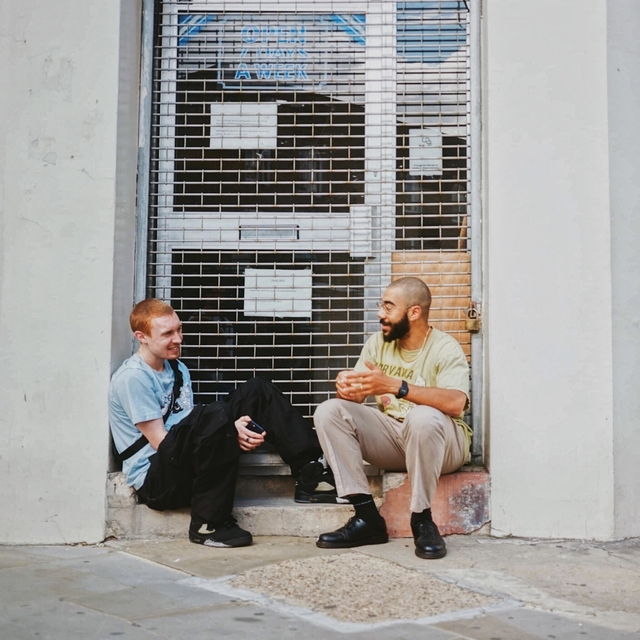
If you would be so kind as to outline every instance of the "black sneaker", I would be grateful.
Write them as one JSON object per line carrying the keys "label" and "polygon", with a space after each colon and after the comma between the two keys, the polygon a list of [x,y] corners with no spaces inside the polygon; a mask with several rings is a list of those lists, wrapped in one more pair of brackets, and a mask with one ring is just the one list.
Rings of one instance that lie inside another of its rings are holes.
{"label": "black sneaker", "polygon": [[321,461],[314,461],[307,464],[302,468],[296,481],[294,497],[295,502],[300,503],[323,503],[327,504],[348,503],[347,498],[338,498],[336,490],[334,477],[330,468],[323,465]]}
{"label": "black sneaker", "polygon": [[423,521],[411,526],[414,539],[416,556],[425,559],[438,559],[444,557],[447,552],[444,540],[440,534],[436,524],[432,520]]}
{"label": "black sneaker", "polygon": [[189,530],[189,540],[194,543],[214,547],[238,547],[247,546],[252,544],[252,537],[251,533],[239,527],[234,519],[230,518],[221,525],[214,527],[208,525],[207,523],[199,524],[192,521]]}

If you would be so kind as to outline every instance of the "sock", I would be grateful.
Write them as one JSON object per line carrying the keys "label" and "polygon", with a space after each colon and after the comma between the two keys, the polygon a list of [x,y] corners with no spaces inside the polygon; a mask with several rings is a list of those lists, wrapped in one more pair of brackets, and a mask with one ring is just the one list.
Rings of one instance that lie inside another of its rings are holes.
{"label": "sock", "polygon": [[410,522],[412,526],[417,524],[420,522],[428,521],[432,521],[431,509],[428,508],[419,513],[411,512],[411,518]]}
{"label": "sock", "polygon": [[381,518],[371,494],[357,494],[350,497],[349,502],[355,507],[355,515],[366,522],[375,522],[381,519]]}

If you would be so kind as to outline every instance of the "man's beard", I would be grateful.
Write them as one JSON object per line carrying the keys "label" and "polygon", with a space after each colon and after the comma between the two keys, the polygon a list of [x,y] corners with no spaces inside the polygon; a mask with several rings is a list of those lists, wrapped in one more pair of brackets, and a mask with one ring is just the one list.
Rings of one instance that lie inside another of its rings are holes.
{"label": "man's beard", "polygon": [[403,338],[409,331],[410,327],[408,315],[405,311],[405,313],[401,320],[395,323],[389,323],[386,325],[390,327],[388,334],[383,334],[383,340],[388,343]]}

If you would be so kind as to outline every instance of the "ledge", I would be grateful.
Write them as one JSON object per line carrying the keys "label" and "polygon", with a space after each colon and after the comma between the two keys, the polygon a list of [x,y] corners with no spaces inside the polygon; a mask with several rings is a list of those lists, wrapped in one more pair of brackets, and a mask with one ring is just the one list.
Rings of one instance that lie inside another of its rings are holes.
{"label": "ledge", "polygon": [[[293,502],[293,479],[276,474],[272,477],[262,475],[240,478],[240,483],[250,481],[241,487],[234,512],[240,524],[256,535],[287,535],[310,537],[341,527],[354,511],[349,505],[301,505]],[[432,508],[434,518],[442,534],[470,534],[483,528],[490,522],[490,475],[483,467],[464,467],[460,471],[441,477]],[[161,537],[180,537],[186,535],[189,522],[189,509],[161,512],[154,511],[143,505],[137,505],[134,491],[127,486],[122,472],[108,473],[106,495],[107,537],[135,539]],[[410,522],[410,486],[406,473],[385,473],[381,476],[370,476],[371,489],[386,521],[390,537],[402,538],[411,537]]]}
{"label": "ledge", "polygon": [[[442,535],[459,534],[469,534],[479,530],[490,522],[490,476],[487,470],[482,467],[465,467],[459,471],[441,476],[432,506],[432,515]],[[410,495],[411,489],[407,473],[393,473],[385,472],[383,476],[383,502],[380,513],[385,517],[390,537],[412,537],[410,526]]]}

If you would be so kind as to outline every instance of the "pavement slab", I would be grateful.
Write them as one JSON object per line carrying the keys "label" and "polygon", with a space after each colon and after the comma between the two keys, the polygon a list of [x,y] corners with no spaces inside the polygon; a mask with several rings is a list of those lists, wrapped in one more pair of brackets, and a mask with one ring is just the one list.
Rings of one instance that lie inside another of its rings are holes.
{"label": "pavement slab", "polygon": [[514,610],[502,612],[469,620],[461,620],[439,623],[436,627],[455,633],[455,637],[472,638],[476,640],[540,640],[541,638],[553,640],[625,640],[638,636],[579,621],[562,616],[522,608]]}
{"label": "pavement slab", "polygon": [[[5,640],[111,639],[121,636],[128,640],[245,637],[273,640],[336,638],[390,640],[527,640],[640,640],[640,539],[615,543],[502,539],[473,536],[448,536],[448,556],[438,561],[427,561],[416,558],[411,540],[392,540],[388,544],[336,551],[318,549],[313,539],[280,537],[256,538],[253,546],[240,549],[211,549],[180,540],[113,541],[97,546],[0,547],[0,639]],[[319,596],[330,574],[334,581],[328,590],[340,590],[340,611],[359,613],[351,621]],[[403,601],[425,603],[427,616],[410,620],[393,618],[410,610],[401,606]],[[307,592],[307,601],[294,603],[268,586],[276,578],[292,592]],[[469,597],[487,596],[492,603],[469,608]],[[429,609],[441,593],[448,606],[445,612]],[[312,587],[303,587],[309,573],[313,574]],[[387,591],[390,583],[399,587],[398,592]],[[394,615],[388,603],[397,607]],[[428,587],[437,584],[435,593]]]}
{"label": "pavement slab", "polygon": [[[477,536],[447,536],[448,553],[445,558],[435,561],[425,561],[414,556],[413,540],[393,539],[387,544],[356,548],[352,552],[387,560],[404,567],[428,573],[442,580],[476,592],[487,593],[538,612],[558,613],[587,624],[601,625],[613,631],[640,634],[640,539],[608,543],[568,540],[506,539]],[[272,565],[286,560],[318,557],[345,552],[316,549],[314,539],[278,537],[258,538],[252,547],[232,551],[237,557],[202,555],[203,550],[192,544],[180,548],[184,551],[176,564],[193,575],[205,578],[218,578],[233,573],[237,575],[254,568]],[[149,547],[139,543],[124,543],[129,552],[148,554]],[[192,565],[191,554],[198,556],[198,562]],[[158,561],[160,553],[153,558]],[[345,580],[348,584],[348,570]]]}

